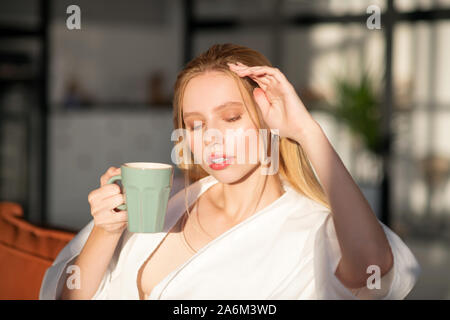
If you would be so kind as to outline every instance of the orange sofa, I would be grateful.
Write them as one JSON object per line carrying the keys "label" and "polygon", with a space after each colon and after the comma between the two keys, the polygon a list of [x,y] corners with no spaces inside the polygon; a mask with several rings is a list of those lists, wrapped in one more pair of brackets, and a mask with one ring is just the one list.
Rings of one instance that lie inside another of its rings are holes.
{"label": "orange sofa", "polygon": [[23,219],[23,210],[21,206],[12,202],[0,202],[0,299],[16,299],[25,300],[38,299],[40,288],[46,269],[51,266],[54,260],[58,254],[64,247],[75,235],[75,233],[64,231],[41,228],[33,225]]}

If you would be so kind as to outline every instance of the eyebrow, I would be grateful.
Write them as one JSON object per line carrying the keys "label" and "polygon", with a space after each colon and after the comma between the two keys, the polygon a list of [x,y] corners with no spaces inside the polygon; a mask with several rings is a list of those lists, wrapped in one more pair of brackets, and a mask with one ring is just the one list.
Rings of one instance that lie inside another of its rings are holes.
{"label": "eyebrow", "polygon": [[[216,112],[221,110],[222,109],[231,105],[237,105],[242,106],[243,104],[242,102],[236,101],[229,101],[222,104],[215,107],[214,107],[213,111]],[[186,117],[191,115],[200,114],[199,112],[189,112],[187,113],[183,113],[183,117]]]}

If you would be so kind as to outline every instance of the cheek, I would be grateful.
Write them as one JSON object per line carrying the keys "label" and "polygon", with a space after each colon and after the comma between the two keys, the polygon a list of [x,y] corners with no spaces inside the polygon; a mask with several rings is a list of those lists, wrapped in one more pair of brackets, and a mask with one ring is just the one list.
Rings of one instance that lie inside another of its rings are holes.
{"label": "cheek", "polygon": [[201,149],[197,149],[196,150],[196,145],[197,147],[198,148],[199,144],[194,140],[197,139],[196,134],[195,136],[194,132],[189,132],[189,138],[188,142],[189,148],[190,149],[189,152],[193,153],[194,159],[200,159],[201,157]]}
{"label": "cheek", "polygon": [[255,129],[252,125],[247,127],[242,127],[238,130],[242,130],[241,134],[238,133],[227,136],[226,145],[226,150],[225,150],[227,154],[233,154],[237,160],[240,159],[246,163],[250,163],[252,164],[257,163],[258,159],[259,151],[259,142],[258,129]]}
{"label": "cheek", "polygon": [[253,133],[251,137],[246,137],[246,150],[247,156],[249,160],[248,161],[252,164],[258,163],[257,162],[259,158],[259,137],[258,130],[254,128],[252,128],[252,133]]}

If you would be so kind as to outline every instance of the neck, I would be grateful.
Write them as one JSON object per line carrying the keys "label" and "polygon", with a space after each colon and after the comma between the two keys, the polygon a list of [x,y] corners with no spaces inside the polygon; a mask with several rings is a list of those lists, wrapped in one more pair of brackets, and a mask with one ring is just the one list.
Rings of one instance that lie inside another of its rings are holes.
{"label": "neck", "polygon": [[278,174],[274,175],[261,175],[261,166],[257,166],[255,170],[240,180],[231,184],[227,184],[219,182],[213,194],[215,204],[224,217],[231,222],[237,222],[241,221],[255,212],[265,207],[280,197],[284,192],[280,178]]}

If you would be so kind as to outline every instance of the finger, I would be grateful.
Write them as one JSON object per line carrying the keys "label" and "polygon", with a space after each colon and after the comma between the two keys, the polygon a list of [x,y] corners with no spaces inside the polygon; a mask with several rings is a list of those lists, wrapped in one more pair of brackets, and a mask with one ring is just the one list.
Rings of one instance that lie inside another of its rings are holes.
{"label": "finger", "polygon": [[[271,75],[264,72],[260,73],[253,72],[251,68],[246,67],[242,66],[237,66],[233,65],[233,68],[236,73],[240,76],[248,76],[253,80],[265,91],[267,90],[268,86],[272,85],[276,85],[278,82],[275,78],[275,77]],[[253,67],[256,68],[260,68],[258,67]]]}
{"label": "finger", "polygon": [[106,211],[99,213],[95,218],[95,224],[105,226],[112,226],[118,224],[122,224],[126,222],[128,222],[128,216],[125,214],[122,215],[117,217],[115,215],[111,216],[111,214]]}
{"label": "finger", "polygon": [[104,210],[100,212],[95,215],[97,223],[106,224],[117,223],[121,222],[128,221],[128,214],[126,210],[115,212],[114,213],[110,210]]}
{"label": "finger", "polygon": [[239,62],[235,64],[230,63],[228,64],[231,68],[236,69],[240,69],[245,68],[248,66],[241,64],[243,63],[239,63]]}
{"label": "finger", "polygon": [[256,75],[250,74],[246,76],[250,77],[253,80],[257,82],[265,83],[269,84],[269,78],[268,80],[267,75]]}
{"label": "finger", "polygon": [[255,88],[253,91],[253,93],[255,100],[259,106],[263,115],[264,116],[268,114],[270,107],[270,103],[266,96],[264,92],[261,88]]}
{"label": "finger", "polygon": [[102,186],[106,184],[109,179],[114,176],[117,175],[121,174],[121,168],[111,167],[105,172],[106,173],[102,175],[100,179],[100,183]]}
{"label": "finger", "polygon": [[244,74],[252,75],[258,77],[265,78],[271,82],[272,83],[276,84],[280,82],[275,75],[267,73],[265,70],[261,69],[249,69],[249,70],[246,74],[244,71]]}
{"label": "finger", "polygon": [[259,79],[255,77],[251,77],[253,81],[254,80],[257,83],[259,87],[265,91],[267,91],[269,84],[270,84],[268,80],[266,79]]}
{"label": "finger", "polygon": [[270,84],[272,82],[270,78],[269,79],[268,75],[257,76],[255,75],[249,75],[249,77],[250,77],[256,81],[258,81],[266,84]]}
{"label": "finger", "polygon": [[229,64],[227,65],[233,68],[236,68],[247,67],[247,66],[238,61],[239,62],[230,62],[226,63]]}
{"label": "finger", "polygon": [[93,212],[98,212],[104,210],[111,210],[117,207],[125,202],[125,198],[123,194],[116,194],[118,195],[114,195],[102,200],[101,203],[102,204],[94,205]]}
{"label": "finger", "polygon": [[271,83],[275,84],[279,82],[274,76],[267,74],[264,76],[264,80],[265,79]]}
{"label": "finger", "polygon": [[105,220],[105,224],[113,224],[117,223],[124,222],[128,221],[128,215],[127,211],[123,210],[125,211],[120,211],[115,213],[111,216],[109,216],[109,218],[107,222]]}
{"label": "finger", "polygon": [[111,166],[105,173],[105,175],[114,175],[117,170],[119,170],[121,169],[113,166]]}
{"label": "finger", "polygon": [[277,81],[281,82],[285,80],[284,76],[279,69],[266,66],[257,66],[253,67],[249,67],[236,70],[239,74],[248,74],[261,75],[266,74],[274,77]]}
{"label": "finger", "polygon": [[90,192],[88,196],[88,202],[92,204],[93,203],[97,201],[111,196],[117,194],[121,193],[120,187],[116,184],[107,184],[103,186]]}
{"label": "finger", "polygon": [[262,89],[262,90],[266,92],[268,90],[268,86],[266,84],[262,83],[257,85],[259,86],[258,87]]}
{"label": "finger", "polygon": [[117,171],[112,174],[105,174],[101,176],[100,181],[100,185],[102,186],[106,185],[109,179],[116,175],[120,175],[120,171]]}
{"label": "finger", "polygon": [[252,66],[247,66],[249,65],[244,64],[241,62],[237,61],[236,63],[236,67],[243,68],[247,68]]}
{"label": "finger", "polygon": [[259,86],[264,92],[267,92],[268,88],[268,85],[264,83],[260,83]]}

